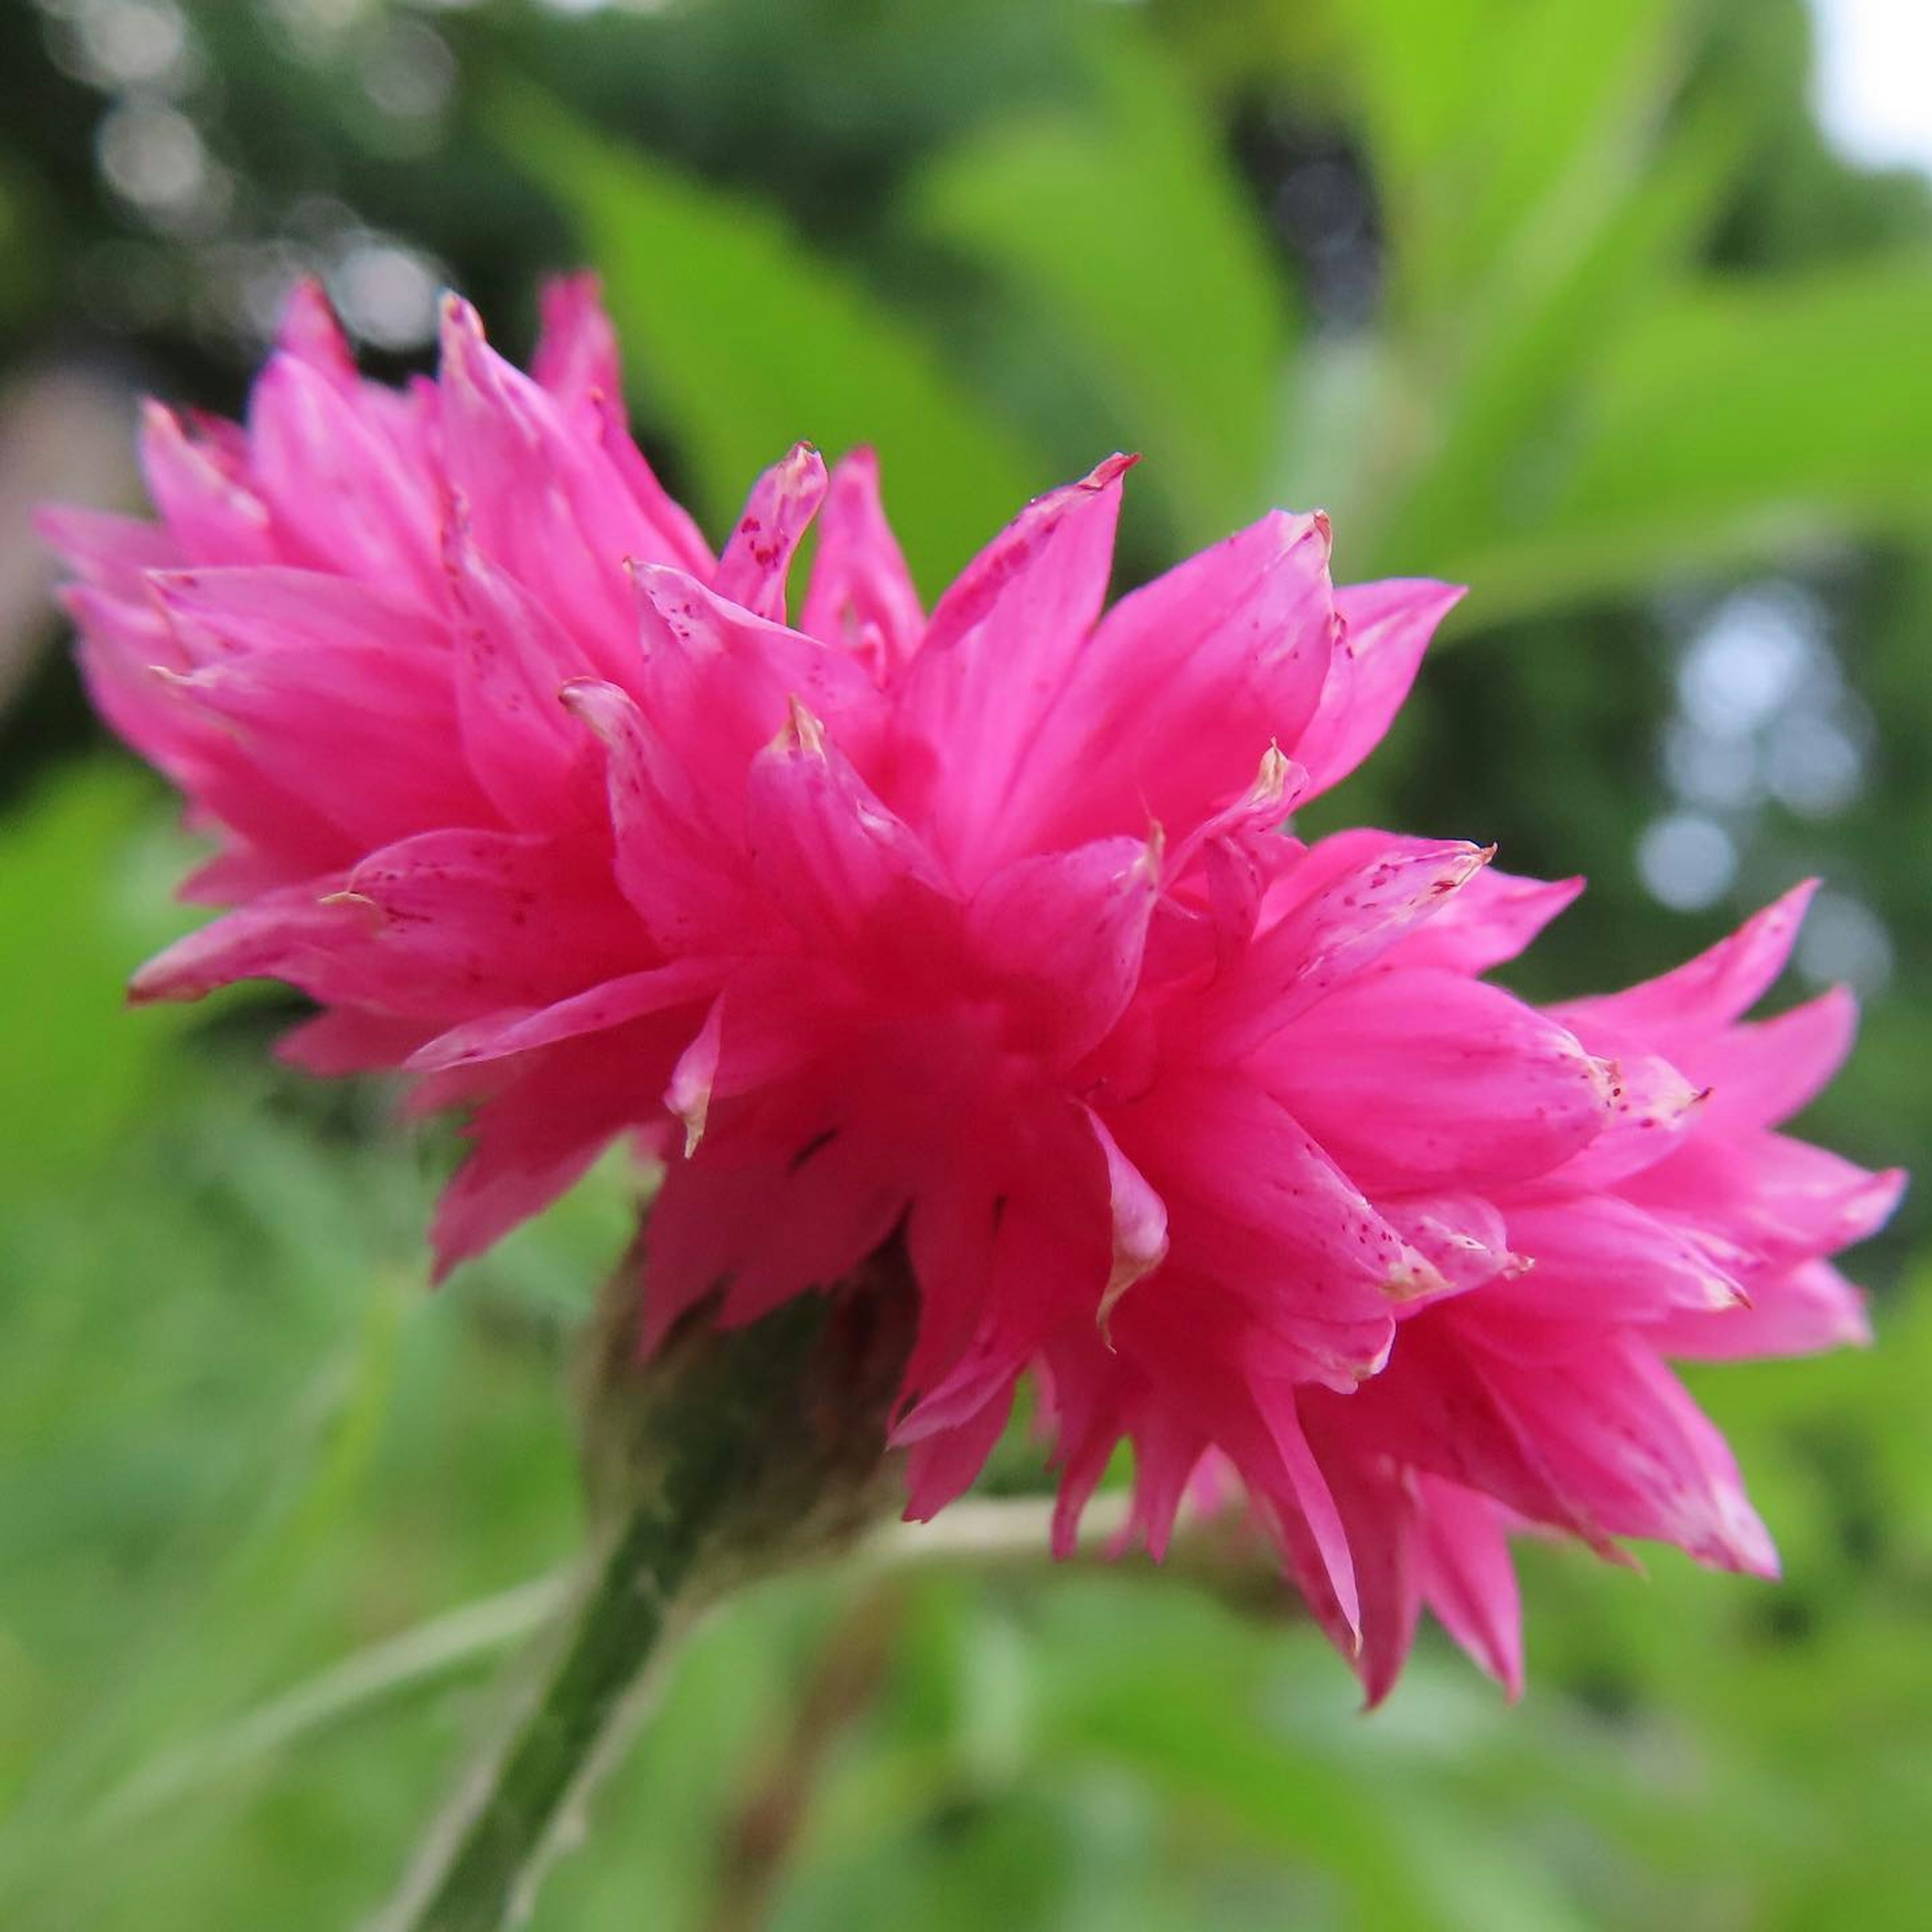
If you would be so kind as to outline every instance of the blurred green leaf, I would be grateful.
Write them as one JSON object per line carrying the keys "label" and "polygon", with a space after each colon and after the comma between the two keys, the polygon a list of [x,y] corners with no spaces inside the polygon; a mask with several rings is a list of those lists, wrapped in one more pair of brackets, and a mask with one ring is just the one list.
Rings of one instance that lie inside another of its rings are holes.
{"label": "blurred green leaf", "polygon": [[1804,283],[1742,280],[1688,290],[1631,320],[1588,388],[1572,449],[1554,466],[1546,514],[1520,534],[1498,530],[1458,564],[1497,610],[1636,587],[1670,571],[1802,560],[1857,532],[1923,531],[1932,521],[1932,384],[1925,380],[1926,344],[1932,340],[1932,261],[1918,256]]}
{"label": "blurred green leaf", "polygon": [[784,439],[810,438],[832,454],[863,442],[879,450],[890,513],[916,573],[931,595],[1030,497],[1057,478],[991,411],[955,382],[933,346],[848,269],[818,254],[773,211],[704,186],[638,152],[618,147],[531,90],[505,88],[496,124],[513,150],[568,206],[605,280],[607,296],[652,417],[668,423],[694,460],[701,507],[715,531],[728,528],[758,471],[783,454]]}
{"label": "blurred green leaf", "polygon": [[1262,230],[1202,109],[1172,67],[1154,46],[1123,33],[1096,46],[1088,100],[989,127],[941,156],[911,190],[909,218],[919,231],[962,251],[998,274],[1010,301],[1035,310],[1063,341],[1065,361],[1090,383],[1113,440],[1146,454],[1150,484],[1166,494],[1183,542],[1204,545],[1263,507],[1264,479],[1290,350],[1290,302]]}
{"label": "blurred green leaf", "polygon": [[124,983],[145,952],[180,922],[166,911],[166,877],[153,864],[148,788],[124,766],[103,760],[82,765],[52,783],[0,830],[0,1009],[32,1021],[12,1024],[0,1063],[0,1115],[10,1124],[0,1138],[0,1188],[28,1188],[97,1153],[129,1125],[159,1077],[179,1018],[170,1013],[125,1017]]}

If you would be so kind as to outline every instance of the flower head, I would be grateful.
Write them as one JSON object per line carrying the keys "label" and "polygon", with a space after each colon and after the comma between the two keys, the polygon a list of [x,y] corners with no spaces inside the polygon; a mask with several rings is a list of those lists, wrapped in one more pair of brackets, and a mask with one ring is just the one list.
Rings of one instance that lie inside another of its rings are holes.
{"label": "flower head", "polygon": [[[762,478],[717,557],[660,488],[622,426],[610,332],[581,281],[552,291],[533,380],[496,358],[461,304],[446,308],[441,377],[399,394],[358,380],[320,298],[301,296],[241,428],[151,415],[143,449],[159,525],[56,515],[97,703],[224,842],[191,891],[239,908],[144,969],[140,995],[186,998],[249,975],[280,978],[320,1005],[286,1050],[315,1071],[405,1068],[417,1107],[465,1108],[472,1147],[439,1214],[440,1264],[472,1256],[552,1198],[622,1133],[666,1166],[650,1223],[643,1347],[700,1306],[733,1325],[843,1280],[896,1238],[916,1280],[920,1318],[896,1418],[914,1516],[929,1516],[974,1481],[1030,1370],[1052,1430],[1064,1543],[1120,1442],[1136,1451],[1134,1534],[1158,1553],[1198,1470],[1230,1464],[1304,1592],[1378,1692],[1394,1676],[1424,1600],[1499,1675],[1517,1674],[1504,1531],[1528,1521],[1587,1538],[1662,1535],[1711,1562],[1764,1568],[1770,1555],[1720,1442],[1659,1363],[1663,1352],[1749,1353],[1844,1338],[1856,1303],[1822,1258],[1876,1225],[1896,1188],[1768,1131],[1843,1050],[1849,1011],[1837,998],[1755,1031],[1734,1023],[1789,943],[1790,906],[1680,974],[1618,997],[1544,1013],[1485,982],[1576,890],[1504,877],[1478,846],[1357,830],[1308,845],[1286,829],[1294,809],[1352,770],[1386,729],[1455,590],[1427,580],[1334,586],[1325,518],[1275,513],[1104,609],[1125,458],[1030,505],[926,614],[884,517],[869,454],[826,469],[803,444]],[[789,563],[814,516],[818,544],[795,626],[787,622]]]}

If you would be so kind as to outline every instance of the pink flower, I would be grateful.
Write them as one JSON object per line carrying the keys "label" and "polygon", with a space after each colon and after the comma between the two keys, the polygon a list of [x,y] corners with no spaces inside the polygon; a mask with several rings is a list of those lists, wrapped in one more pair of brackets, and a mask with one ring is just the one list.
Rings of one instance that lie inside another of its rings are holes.
{"label": "pink flower", "polygon": [[[1490,1196],[1496,1238],[1514,1257],[1477,1291],[1418,1310],[1399,1338],[1388,1372],[1348,1404],[1309,1391],[1301,1417],[1357,1542],[1378,1552],[1360,1576],[1360,1667],[1372,1700],[1394,1684],[1425,1601],[1465,1647],[1514,1692],[1522,1684],[1520,1618],[1504,1536],[1517,1523],[1564,1532],[1616,1558],[1616,1537],[1657,1538],[1715,1567],[1774,1576],[1776,1555],[1721,1438],[1664,1364],[1665,1357],[1726,1359],[1808,1352],[1868,1339],[1860,1295],[1826,1259],[1880,1226],[1903,1190],[1901,1173],[1875,1174],[1773,1130],[1822,1088],[1850,1049],[1856,1013],[1842,990],[1762,1023],[1740,1019],[1784,968],[1812,888],[1805,886],[1770,907],[1707,953],[1654,982],[1556,1010],[1581,1042],[1618,1068],[1612,1120],[1587,1148],[1544,1175]],[[1444,939],[1460,922],[1457,908],[1414,944]],[[1310,1600],[1334,1629],[1339,1614],[1316,1589]]]}
{"label": "pink flower", "polygon": [[[97,703],[225,842],[190,890],[240,908],[144,969],[139,995],[190,998],[242,976],[280,978],[321,1006],[286,1049],[316,1072],[405,1067],[418,1108],[465,1108],[473,1145],[439,1214],[439,1265],[479,1252],[628,1132],[667,1168],[650,1221],[643,1346],[701,1304],[731,1324],[838,1282],[897,1234],[919,1281],[920,1324],[894,1433],[908,1452],[910,1514],[928,1516],[974,1481],[1029,1370],[1040,1379],[1060,1473],[1061,1544],[1123,1439],[1136,1451],[1133,1534],[1159,1554],[1197,1472],[1230,1464],[1309,1600],[1379,1694],[1399,1664],[1423,1600],[1500,1676],[1518,1670],[1504,1530],[1523,1520],[1585,1536],[1659,1535],[1738,1567],[1770,1560],[1720,1442],[1657,1363],[1660,1351],[1748,1353],[1843,1338],[1856,1303],[1821,1258],[1876,1225],[1896,1188],[1766,1132],[1844,1044],[1842,1001],[1754,1033],[1731,1024],[1783,956],[1760,928],[1656,986],[1548,1015],[1483,981],[1574,892],[1501,876],[1478,847],[1357,831],[1306,845],[1282,829],[1295,808],[1348,774],[1382,736],[1454,590],[1425,580],[1333,587],[1326,520],[1275,513],[1103,611],[1124,458],[1029,506],[925,616],[860,452],[830,474],[805,445],[766,474],[716,560],[627,437],[608,328],[583,282],[552,290],[533,381],[496,358],[461,304],[446,310],[441,380],[398,394],[359,381],[320,299],[302,296],[241,428],[151,416],[144,450],[160,526],[62,514],[48,525],[82,580],[69,594]],[[796,628],[785,622],[790,558],[814,514],[819,542]]]}

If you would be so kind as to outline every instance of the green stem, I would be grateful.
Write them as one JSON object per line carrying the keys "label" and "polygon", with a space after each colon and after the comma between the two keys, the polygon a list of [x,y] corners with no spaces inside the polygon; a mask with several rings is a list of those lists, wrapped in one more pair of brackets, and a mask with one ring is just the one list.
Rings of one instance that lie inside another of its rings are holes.
{"label": "green stem", "polygon": [[620,1540],[578,1604],[562,1656],[536,1696],[524,1706],[506,1742],[466,1784],[442,1822],[427,1838],[410,1877],[385,1922],[400,1932],[481,1932],[518,1921],[576,1803],[587,1800],[597,1772],[616,1757],[644,1701],[652,1661],[663,1653],[670,1630],[669,1608],[690,1577],[688,1539],[664,1540],[658,1522],[640,1520]]}
{"label": "green stem", "polygon": [[890,1490],[883,1451],[886,1413],[904,1357],[910,1301],[897,1249],[889,1250],[829,1300],[806,1297],[747,1329],[724,1334],[694,1323],[642,1371],[634,1360],[635,1275],[620,1276],[596,1335],[586,1392],[586,1450],[594,1494],[614,1522],[587,1582],[563,1618],[561,1636],[507,1729],[422,1841],[401,1888],[378,1924],[382,1932],[491,1932],[525,1916],[550,1858],[568,1837],[600,1778],[622,1756],[675,1638],[732,1585],[845,1546],[873,1522]]}

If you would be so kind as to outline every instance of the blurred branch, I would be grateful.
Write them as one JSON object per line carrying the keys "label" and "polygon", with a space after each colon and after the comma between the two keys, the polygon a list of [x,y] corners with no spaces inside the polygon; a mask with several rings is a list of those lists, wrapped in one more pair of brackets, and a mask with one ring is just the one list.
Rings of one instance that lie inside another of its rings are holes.
{"label": "blurred branch", "polygon": [[137,493],[130,448],[130,398],[121,386],[79,369],[52,367],[24,374],[0,392],[0,716],[32,671],[36,646],[52,635],[46,598],[56,574],[52,556],[27,529],[28,515],[42,502],[59,500],[94,508],[123,508]]}
{"label": "blurred branch", "polygon": [[359,1652],[250,1712],[232,1724],[154,1760],[108,1797],[81,1828],[84,1841],[112,1828],[124,1828],[225,1776],[286,1750],[315,1732],[362,1714],[370,1707],[461,1670],[532,1634],[555,1612],[567,1592],[568,1576],[561,1570],[469,1604]]}
{"label": "blurred branch", "polygon": [[861,1591],[834,1624],[794,1707],[792,1721],[776,1750],[761,1760],[728,1811],[718,1852],[716,1889],[705,1923],[706,1932],[753,1932],[765,1924],[778,1895],[786,1865],[808,1820],[814,1790],[834,1750],[874,1702],[885,1681],[886,1664],[904,1614],[904,1594],[895,1583],[881,1578]]}
{"label": "blurred branch", "polygon": [[[374,1707],[472,1668],[533,1636],[554,1616],[570,1592],[571,1573],[562,1569],[449,1611],[359,1651],[248,1712],[232,1723],[156,1756],[116,1789],[80,1823],[72,1843],[76,1848],[127,1828],[221,1780],[292,1749],[314,1735],[362,1715]],[[982,1574],[1020,1574],[1090,1567],[1108,1562],[1108,1549],[1126,1522],[1130,1498],[1120,1491],[1098,1496],[1087,1510],[1073,1557],[1056,1564],[1049,1548],[1052,1502],[1048,1498],[964,1498],[930,1524],[882,1526],[845,1561],[880,1578],[923,1569],[964,1568]],[[1282,1609],[1290,1600],[1264,1550],[1232,1521],[1184,1519],[1161,1574],[1198,1583],[1248,1608]]]}

